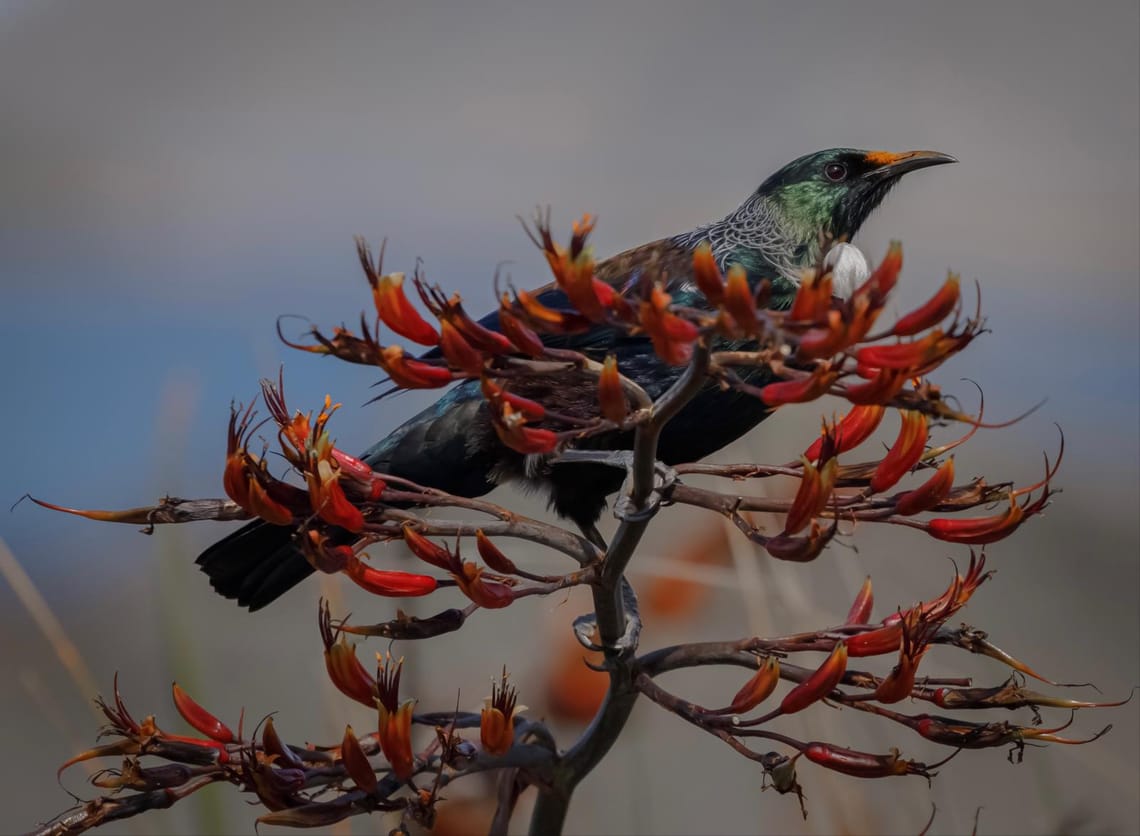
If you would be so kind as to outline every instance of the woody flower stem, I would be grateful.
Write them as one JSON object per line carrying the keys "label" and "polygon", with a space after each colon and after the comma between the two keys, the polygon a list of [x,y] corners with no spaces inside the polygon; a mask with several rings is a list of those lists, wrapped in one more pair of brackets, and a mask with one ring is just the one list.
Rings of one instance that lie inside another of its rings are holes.
{"label": "woody flower stem", "polygon": [[552,784],[540,788],[530,824],[531,836],[561,833],[573,791],[608,752],[624,728],[639,693],[635,683],[637,675],[634,665],[635,646],[623,646],[621,642],[627,631],[627,620],[638,616],[627,611],[622,589],[626,569],[657,508],[659,498],[654,496],[658,443],[662,429],[698,392],[705,381],[709,365],[709,350],[702,342],[695,346],[685,372],[654,405],[649,418],[637,427],[635,435],[628,492],[622,505],[621,522],[608,547],[600,576],[592,588],[598,641],[603,650],[610,683],[603,704],[582,736],[554,767]]}

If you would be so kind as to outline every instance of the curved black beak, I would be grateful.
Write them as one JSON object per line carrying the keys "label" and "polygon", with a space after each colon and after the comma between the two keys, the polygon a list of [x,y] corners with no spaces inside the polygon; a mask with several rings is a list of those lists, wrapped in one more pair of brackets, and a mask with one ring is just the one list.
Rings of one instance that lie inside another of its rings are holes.
{"label": "curved black beak", "polygon": [[928,167],[959,162],[955,157],[940,152],[924,150],[920,150],[896,154],[885,152],[869,152],[866,158],[868,162],[875,166],[863,176],[867,178],[879,179],[884,177],[895,178],[912,171]]}

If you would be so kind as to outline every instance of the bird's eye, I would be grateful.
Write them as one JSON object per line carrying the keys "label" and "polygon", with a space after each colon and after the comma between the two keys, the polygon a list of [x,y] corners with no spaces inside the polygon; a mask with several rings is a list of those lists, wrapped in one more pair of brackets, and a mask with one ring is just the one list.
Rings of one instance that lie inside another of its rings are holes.
{"label": "bird's eye", "polygon": [[840,182],[846,179],[848,171],[845,165],[841,163],[828,163],[824,169],[824,173],[828,180],[835,182]]}

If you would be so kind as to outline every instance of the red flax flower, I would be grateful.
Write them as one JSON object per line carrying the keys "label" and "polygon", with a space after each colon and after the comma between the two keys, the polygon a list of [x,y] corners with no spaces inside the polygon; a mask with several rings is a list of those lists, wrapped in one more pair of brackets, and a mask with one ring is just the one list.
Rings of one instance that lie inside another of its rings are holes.
{"label": "red flax flower", "polygon": [[481,712],[480,737],[484,750],[489,754],[496,756],[503,756],[510,750],[514,739],[514,721],[516,714],[526,710],[526,706],[517,704],[517,689],[508,684],[508,674],[504,666],[499,683],[492,681],[492,695],[484,700],[484,707]]}
{"label": "red flax flower", "polygon": [[383,254],[383,246],[379,257],[374,263],[368,244],[361,238],[356,238],[359,259],[372,290],[375,306],[380,320],[397,334],[422,345],[433,346],[438,343],[439,337],[435,330],[414,308],[403,291],[404,273],[394,273],[381,275]]}
{"label": "red flax flower", "polygon": [[[885,407],[878,405],[856,406],[843,416],[832,433],[836,456],[849,451],[859,445],[872,435],[879,425],[886,411]],[[815,460],[819,458],[826,434],[822,433],[803,455],[808,459]]]}
{"label": "red flax flower", "polygon": [[354,645],[350,645],[341,633],[333,628],[327,604],[322,604],[319,613],[319,627],[324,647],[324,658],[329,678],[341,693],[370,708],[376,705],[377,682],[356,657]]}
{"label": "red flax flower", "polygon": [[888,675],[879,684],[874,692],[875,699],[883,703],[899,702],[909,696],[914,688],[916,672],[930,642],[945,619],[938,614],[926,615],[920,606],[903,615],[901,623],[902,630],[899,660]]}
{"label": "red flax flower", "polygon": [[886,490],[894,485],[915,466],[922,457],[928,436],[926,415],[914,410],[900,410],[902,422],[898,437],[886,455],[879,463],[869,485],[874,493],[878,493]]}
{"label": "red flax flower", "polygon": [[[783,535],[789,535],[797,533],[810,523],[824,508],[832,495],[838,466],[838,459],[831,455],[817,467],[806,458],[802,459],[803,470],[799,487],[788,514]],[[830,445],[823,445],[825,449]]]}
{"label": "red flax flower", "polygon": [[399,701],[399,687],[403,658],[394,663],[390,654],[382,656],[377,654],[378,669],[377,678],[377,696],[375,703],[379,712],[379,740],[382,751],[392,768],[393,773],[401,781],[407,781],[413,775],[415,763],[411,745],[411,730],[415,700]]}
{"label": "red flax flower", "polygon": [[512,579],[488,574],[485,569],[469,561],[460,561],[456,555],[457,568],[452,572],[452,576],[463,593],[472,601],[482,607],[489,609],[503,608],[512,603],[516,596],[512,585],[516,582]]}
{"label": "red flax flower", "polygon": [[749,711],[758,706],[773,693],[779,681],[780,669],[778,658],[774,656],[765,656],[759,663],[759,669],[740,689],[734,697],[729,707],[712,713],[735,714],[741,714]]}
{"label": "red flax flower", "polygon": [[452,372],[444,367],[413,359],[407,357],[402,347],[398,345],[390,345],[380,351],[380,365],[395,385],[403,389],[437,388],[448,385],[452,380]]}
{"label": "red flax flower", "polygon": [[774,407],[796,403],[802,403],[814,400],[825,394],[838,377],[838,372],[832,371],[828,363],[821,363],[814,368],[810,374],[797,378],[768,384],[760,391],[760,397],[767,406]]}
{"label": "red flax flower", "polygon": [[902,494],[895,500],[895,513],[904,516],[910,516],[930,509],[938,505],[949,495],[954,483],[954,460],[951,455],[922,486]]}
{"label": "red flax flower", "polygon": [[497,434],[504,444],[516,451],[525,454],[538,454],[551,452],[558,446],[558,435],[549,429],[526,427],[527,419],[525,414],[514,409],[508,401],[504,400],[499,410],[491,409],[492,424]]}
{"label": "red flax flower", "polygon": [[605,318],[605,309],[599,295],[594,276],[594,261],[592,248],[586,246],[586,240],[595,225],[592,217],[587,214],[573,224],[573,237],[569,248],[564,247],[553,240],[549,226],[544,222],[538,223],[539,246],[543,251],[558,286],[580,313],[593,322],[602,322]]}
{"label": "red flax flower", "polygon": [[956,308],[960,300],[960,284],[958,275],[951,273],[942,287],[927,303],[898,320],[892,330],[893,335],[902,337],[914,335],[940,322]]}
{"label": "red flax flower", "polygon": [[308,452],[309,458],[305,475],[309,491],[309,497],[313,512],[324,522],[341,527],[352,533],[359,533],[365,524],[362,511],[349,501],[340,482],[341,469],[333,455],[333,443],[327,432],[320,432],[319,436],[312,440]]}
{"label": "red flax flower", "polygon": [[738,331],[744,334],[755,334],[761,329],[756,310],[756,300],[747,279],[747,273],[741,265],[735,263],[729,270],[725,287],[723,306],[735,324]]}
{"label": "red flax flower", "polygon": [[[816,764],[852,777],[871,779],[912,774],[929,778],[933,776],[930,770],[942,765],[949,758],[930,766],[922,763],[901,758],[899,750],[893,747],[887,755],[871,754],[819,742],[810,742],[801,750],[803,755]],[[949,757],[955,757],[956,752]]]}
{"label": "red flax flower", "polygon": [[640,303],[640,320],[642,326],[651,339],[656,352],[663,361],[671,365],[682,365],[687,363],[692,354],[693,344],[700,332],[694,324],[678,316],[670,310],[671,296],[658,286],[654,286],[648,298]]}
{"label": "red flax flower", "polygon": [[616,357],[612,355],[608,355],[605,360],[598,381],[598,395],[601,415],[614,423],[621,424],[629,413],[629,406],[622,385]]}
{"label": "red flax flower", "polygon": [[693,275],[698,288],[712,306],[718,306],[723,303],[725,292],[725,283],[712,252],[711,244],[707,241],[702,241],[693,253]]}
{"label": "red flax flower", "polygon": [[803,710],[826,696],[838,686],[846,670],[848,656],[847,647],[844,642],[838,642],[827,660],[812,674],[802,682],[796,685],[783,699],[780,706],[780,714],[790,714]]}
{"label": "red flax flower", "polygon": [[867,576],[854,600],[844,623],[848,625],[864,624],[868,623],[872,612],[874,600],[871,577]]}

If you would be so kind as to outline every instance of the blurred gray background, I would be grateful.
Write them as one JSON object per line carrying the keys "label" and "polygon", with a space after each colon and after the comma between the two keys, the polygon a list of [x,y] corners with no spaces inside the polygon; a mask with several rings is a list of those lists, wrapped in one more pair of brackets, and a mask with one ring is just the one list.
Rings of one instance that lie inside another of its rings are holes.
{"label": "blurred gray background", "polygon": [[[1136,3],[774,4],[661,3],[452,4],[11,2],[0,5],[0,385],[4,507],[26,493],[79,507],[146,505],[162,495],[219,496],[229,399],[248,400],[282,362],[291,406],[309,409],[327,392],[346,403],[332,427],[345,449],[361,448],[428,402],[415,394],[364,407],[374,374],[283,348],[273,332],[277,314],[302,312],[325,326],[352,320],[370,303],[351,248],[353,233],[389,239],[386,267],[408,270],[423,255],[428,276],[464,293],[474,311],[491,305],[490,275],[502,260],[522,287],[547,281],[541,261],[514,218],[550,203],[558,231],[584,210],[601,216],[595,242],[601,255],[694,226],[728,212],[770,172],[800,154],[831,146],[948,151],[962,164],[910,176],[870,221],[857,242],[876,261],[892,237],[906,244],[900,307],[924,301],[952,268],[979,282],[992,331],[935,378],[975,406],[967,375],[985,387],[987,418],[1007,419],[1046,396],[1049,403],[1013,429],[982,432],[958,458],[958,474],[1034,480],[1062,425],[1068,447],[1055,505],[989,554],[997,573],[963,615],[1050,677],[1095,684],[1115,699],[1140,682],[1138,536],[1139,13]],[[212,594],[191,560],[220,530],[207,524],[142,535],[22,505],[0,516],[0,536],[46,599],[92,678],[77,685],[10,587],[0,582],[0,714],[7,761],[1,831],[25,830],[69,805],[54,769],[93,740],[92,690],[108,691],[115,670],[130,707],[181,731],[168,698],[172,678],[231,722],[277,710],[277,726],[290,740],[337,741],[347,720],[366,729],[370,716],[325,683],[314,615],[321,592],[362,621],[390,618],[394,604],[360,597],[337,581],[307,584],[253,617]],[[1074,737],[1115,725],[1096,745],[1030,750],[1016,767],[999,751],[962,753],[935,781],[862,782],[802,768],[811,816],[804,824],[793,801],[760,791],[760,773],[716,741],[643,704],[621,743],[579,792],[568,827],[578,833],[919,832],[936,802],[935,832],[968,832],[981,806],[979,833],[1139,832],[1140,728],[1136,705],[1076,717]],[[910,531],[865,529],[809,566],[778,565],[731,537],[732,562],[706,568],[712,586],[698,612],[648,624],[642,645],[810,629],[840,620],[865,572],[874,576],[879,615],[941,591],[966,550],[932,544]],[[425,708],[477,707],[490,677],[506,662],[535,713],[546,713],[547,655],[584,603],[556,598],[477,615],[460,635],[408,647],[407,685]],[[787,733],[934,761],[940,753],[910,732],[821,707],[784,723]],[[217,788],[121,832],[251,832],[255,812],[231,790]],[[823,405],[783,412],[719,460],[786,461],[815,435]],[[715,522],[666,513],[637,562],[648,575],[668,572],[679,542]],[[740,672],[705,672],[664,682],[695,700],[726,702],[741,682]],[[923,667],[999,683],[1000,666],[935,648]],[[384,822],[359,820],[338,833],[386,830]],[[502,490],[495,497],[541,514],[534,502]],[[87,794],[79,767],[62,782]],[[451,603],[414,603],[421,615]]]}

